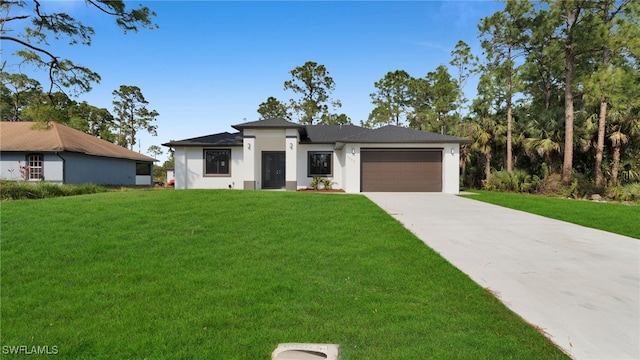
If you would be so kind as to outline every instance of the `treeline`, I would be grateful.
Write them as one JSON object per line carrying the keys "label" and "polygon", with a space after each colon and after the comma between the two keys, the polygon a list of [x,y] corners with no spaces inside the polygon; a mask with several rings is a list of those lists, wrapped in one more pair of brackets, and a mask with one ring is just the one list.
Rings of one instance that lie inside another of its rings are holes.
{"label": "treeline", "polygon": [[[375,84],[377,91],[371,95],[374,108],[364,125],[394,124],[465,137],[474,141],[462,149],[461,162],[463,186],[473,187],[506,188],[505,182],[529,183],[521,187],[529,190],[550,191],[559,187],[572,188],[576,194],[603,193],[606,187],[640,180],[640,6],[638,2],[605,0],[599,1],[506,1],[503,10],[481,20],[478,26],[483,52],[481,57],[473,55],[467,44],[461,41],[455,46],[450,64],[456,73],[451,75],[447,66],[442,65],[422,78],[415,78],[401,70],[389,72]],[[462,89],[466,80],[473,75],[480,77],[476,97],[471,102],[465,99]],[[500,178],[492,182],[492,173],[504,171]]]}

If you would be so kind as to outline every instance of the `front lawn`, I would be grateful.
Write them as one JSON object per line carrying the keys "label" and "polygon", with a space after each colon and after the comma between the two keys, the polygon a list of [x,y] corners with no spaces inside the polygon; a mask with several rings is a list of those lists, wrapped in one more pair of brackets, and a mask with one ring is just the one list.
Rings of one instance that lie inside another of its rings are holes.
{"label": "front lawn", "polygon": [[279,342],[339,343],[342,359],[414,359],[437,358],[496,359],[538,359],[567,358],[561,351],[487,292],[443,259],[364,196],[252,191],[191,191],[183,190],[104,193],[64,198],[3,202],[1,218],[1,346],[56,346],[57,358],[80,359],[268,359]]}
{"label": "front lawn", "polygon": [[640,205],[631,205],[616,203],[607,203],[547,197],[536,195],[515,193],[495,192],[472,190],[476,194],[467,196],[468,198],[486,202],[543,216],[602,230],[640,239]]}

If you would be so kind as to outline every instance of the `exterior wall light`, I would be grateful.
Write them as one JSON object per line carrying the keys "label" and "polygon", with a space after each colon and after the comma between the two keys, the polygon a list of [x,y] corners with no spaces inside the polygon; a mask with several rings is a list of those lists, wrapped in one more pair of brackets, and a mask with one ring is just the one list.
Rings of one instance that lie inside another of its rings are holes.
{"label": "exterior wall light", "polygon": [[351,150],[352,155],[355,155],[355,149],[353,146]]}
{"label": "exterior wall light", "polygon": [[451,155],[455,155],[455,149],[453,148],[451,148]]}
{"label": "exterior wall light", "polygon": [[248,150],[251,150],[251,143],[249,143],[247,144]]}
{"label": "exterior wall light", "polygon": [[290,143],[289,146],[289,147],[292,151],[293,147],[293,143]]}

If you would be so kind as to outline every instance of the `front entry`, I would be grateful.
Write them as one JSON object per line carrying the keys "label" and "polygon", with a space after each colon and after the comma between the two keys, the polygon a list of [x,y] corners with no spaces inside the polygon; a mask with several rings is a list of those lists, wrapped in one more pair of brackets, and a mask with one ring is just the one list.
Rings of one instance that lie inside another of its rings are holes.
{"label": "front entry", "polygon": [[285,188],[285,152],[262,152],[262,189],[281,189]]}

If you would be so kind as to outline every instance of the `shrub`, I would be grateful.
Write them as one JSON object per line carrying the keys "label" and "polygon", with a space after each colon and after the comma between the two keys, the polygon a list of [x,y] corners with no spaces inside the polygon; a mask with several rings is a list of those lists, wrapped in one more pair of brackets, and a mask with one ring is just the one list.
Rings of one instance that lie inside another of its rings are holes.
{"label": "shrub", "polygon": [[0,181],[0,199],[5,200],[37,199],[76,195],[88,194],[107,191],[106,188],[93,184],[71,185],[61,185],[45,182],[39,182],[35,183],[29,182],[7,181]]}
{"label": "shrub", "polygon": [[320,185],[321,184],[323,180],[322,178],[318,176],[314,176],[312,179],[312,180],[309,185],[310,188],[316,190],[318,190]]}
{"label": "shrub", "polygon": [[640,201],[640,182],[630,183],[632,184],[621,185],[614,187],[610,191],[609,196],[616,200],[623,201]]}
{"label": "shrub", "polygon": [[523,170],[516,169],[510,173],[506,171],[499,171],[492,173],[490,180],[484,183],[485,190],[495,191],[516,192],[531,192],[536,188],[540,180],[537,176],[533,177]]}

